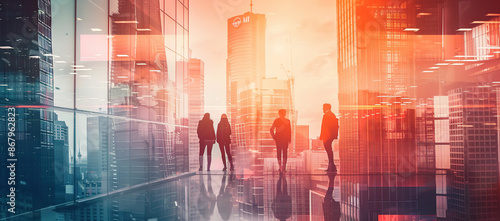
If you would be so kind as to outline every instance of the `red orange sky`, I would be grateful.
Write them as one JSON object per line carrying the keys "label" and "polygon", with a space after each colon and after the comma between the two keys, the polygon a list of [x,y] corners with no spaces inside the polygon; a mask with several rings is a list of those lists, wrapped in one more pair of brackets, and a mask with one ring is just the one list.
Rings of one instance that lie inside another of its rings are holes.
{"label": "red orange sky", "polygon": [[[292,70],[296,80],[295,89],[295,101],[298,112],[298,124],[310,125],[310,138],[318,137],[322,114],[322,104],[326,102],[333,104],[335,113],[338,109],[338,90],[336,44],[336,16],[335,1],[317,0],[302,1],[294,0],[254,0],[253,12],[266,14],[267,23],[266,38],[266,73],[267,77],[287,78],[286,72],[282,68]],[[192,51],[192,57],[202,59],[205,63],[205,99],[206,111],[211,113],[214,119],[218,122],[220,114],[224,113],[226,109],[225,92],[227,45],[227,35],[226,18],[241,14],[250,10],[250,0],[190,0],[190,47]]]}

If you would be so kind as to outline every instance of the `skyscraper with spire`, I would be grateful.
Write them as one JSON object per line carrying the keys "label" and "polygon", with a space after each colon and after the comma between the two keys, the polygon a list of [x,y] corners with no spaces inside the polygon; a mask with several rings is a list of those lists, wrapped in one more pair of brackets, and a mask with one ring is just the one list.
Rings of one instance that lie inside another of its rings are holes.
{"label": "skyscraper with spire", "polygon": [[266,22],[264,14],[256,14],[252,12],[246,12],[246,13],[232,17],[227,20],[228,34],[228,41],[226,67],[227,78],[226,83],[227,93],[227,113],[233,128],[232,148],[243,154],[249,151],[256,151],[258,148],[258,126],[261,118],[260,113],[262,101],[261,91],[262,85],[262,80],[265,76],[265,38]]}

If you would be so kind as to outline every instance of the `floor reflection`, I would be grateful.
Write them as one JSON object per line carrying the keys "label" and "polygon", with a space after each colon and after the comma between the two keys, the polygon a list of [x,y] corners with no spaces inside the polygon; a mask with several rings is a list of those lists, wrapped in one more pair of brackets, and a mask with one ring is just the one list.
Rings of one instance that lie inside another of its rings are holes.
{"label": "floor reflection", "polygon": [[280,175],[277,183],[276,190],[276,196],[275,196],[272,204],[272,208],[274,215],[275,218],[281,221],[284,221],[291,217],[292,213],[292,199],[290,195],[288,194],[287,181],[286,177],[284,175]]}
{"label": "floor reflection", "polygon": [[[345,175],[333,173],[315,174],[307,174],[290,172],[283,175],[270,173],[257,176],[242,171],[232,172],[212,171],[210,172],[199,172],[195,175],[155,185],[139,191],[130,191],[107,198],[81,203],[75,206],[61,206],[17,217],[11,220],[146,220],[285,220],[329,220],[436,220],[436,200],[435,187],[430,183],[426,186],[422,186],[422,182],[409,183],[390,180],[386,183],[383,178],[388,175]],[[415,180],[424,180],[427,178],[418,176]]]}
{"label": "floor reflection", "polygon": [[[235,190],[235,173],[233,173],[229,175],[223,175],[222,178],[221,185],[218,196],[217,197],[217,205],[219,213],[223,221],[224,220],[228,220],[231,218],[232,210],[234,202],[233,193]],[[230,180],[227,182],[226,184],[226,180]]]}
{"label": "floor reflection", "polygon": [[202,176],[199,176],[200,186],[200,192],[197,203],[198,207],[199,214],[206,220],[210,220],[214,212],[215,204],[216,206],[217,199],[214,193],[213,192],[211,175],[209,173],[207,182],[208,186],[208,192],[205,186],[205,184]]}
{"label": "floor reflection", "polygon": [[335,178],[337,174],[335,173],[328,173],[327,175],[329,179],[328,188],[325,194],[323,204],[323,209],[324,219],[327,220],[337,221],[340,220],[341,215],[340,206],[340,202],[338,202],[333,198],[334,184]]}

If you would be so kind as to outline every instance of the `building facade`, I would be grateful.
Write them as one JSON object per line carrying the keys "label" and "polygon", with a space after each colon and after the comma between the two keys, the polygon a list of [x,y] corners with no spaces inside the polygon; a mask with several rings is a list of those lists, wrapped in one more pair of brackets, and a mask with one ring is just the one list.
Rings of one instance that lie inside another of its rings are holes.
{"label": "building facade", "polygon": [[189,61],[188,79],[186,83],[188,91],[189,109],[189,171],[194,171],[198,169],[200,165],[198,160],[199,150],[199,140],[197,134],[197,128],[199,120],[203,119],[204,111],[204,82],[205,77],[204,68],[204,62],[199,59],[191,58]]}
{"label": "building facade", "polygon": [[[434,176],[421,177],[419,171],[431,170],[435,167],[433,155],[426,159],[418,157],[422,146],[417,147],[416,114],[415,63],[414,46],[416,25],[415,14],[417,6],[415,1],[376,1],[338,0],[337,8],[339,61],[338,59],[340,120],[341,127],[339,144],[340,172],[350,174],[383,174],[379,176],[353,177],[341,177],[341,203],[344,207],[347,219],[358,220],[377,220],[379,216],[406,215],[431,216],[435,215]],[[402,201],[411,202],[405,210],[394,212],[391,205]],[[435,149],[424,150],[427,154]],[[352,198],[360,200],[355,203]],[[394,193],[395,197],[389,197]]]}
{"label": "building facade", "polygon": [[228,41],[226,67],[226,84],[227,112],[231,124],[237,131],[232,138],[233,141],[232,148],[241,153],[258,150],[258,128],[260,124],[261,116],[260,112],[262,100],[261,90],[262,88],[262,80],[265,76],[265,43],[266,19],[264,14],[257,14],[250,12],[244,14],[232,17],[227,20],[228,34]]}
{"label": "building facade", "polygon": [[[0,27],[3,33],[0,38],[1,50],[0,79],[2,99],[0,103],[1,118],[0,137],[4,142],[9,138],[14,139],[9,146],[5,142],[0,148],[2,152],[0,165],[5,169],[9,164],[7,159],[17,159],[15,170],[17,183],[12,187],[16,189],[16,198],[19,203],[16,212],[20,213],[54,204],[55,200],[54,135],[54,111],[48,108],[54,104],[54,81],[53,74],[51,6],[51,2],[43,0],[26,0],[15,2],[2,1],[0,20]],[[7,205],[3,204],[0,214],[3,219],[7,215]],[[0,173],[2,177],[9,177],[9,170],[3,169]],[[15,147],[15,150],[12,155],[8,155],[8,147]],[[8,202],[6,194],[2,196],[2,202]],[[8,136],[8,132],[14,131],[16,135]]]}
{"label": "building facade", "polygon": [[309,125],[297,125],[295,131],[295,153],[298,154],[299,154],[304,151],[310,149],[309,140]]}
{"label": "building facade", "polygon": [[[19,165],[16,169],[18,182],[16,187],[20,193],[16,196],[17,214],[64,202],[78,200],[94,195],[106,194],[110,191],[165,178],[178,173],[188,171],[188,97],[184,85],[188,75],[189,21],[189,1],[151,1],[147,0],[135,1],[124,0],[95,2],[74,1],[22,0],[14,4],[6,1],[1,2],[0,26],[3,34],[0,38],[0,92],[4,98],[1,102],[3,119],[7,119],[7,107],[16,107],[16,155]],[[2,139],[6,133],[8,127],[0,127]],[[1,217],[5,217],[6,212],[5,203],[2,207]],[[117,210],[119,203],[114,201],[111,207]],[[2,166],[8,160],[2,155]]]}
{"label": "building facade", "polygon": [[499,181],[498,162],[498,138],[496,129],[497,121],[496,117],[497,113],[496,98],[496,92],[489,87],[476,86],[456,89],[449,92],[450,124],[450,163],[452,175],[448,204],[448,214],[450,219],[457,220],[496,220],[499,216],[499,192],[498,185]]}

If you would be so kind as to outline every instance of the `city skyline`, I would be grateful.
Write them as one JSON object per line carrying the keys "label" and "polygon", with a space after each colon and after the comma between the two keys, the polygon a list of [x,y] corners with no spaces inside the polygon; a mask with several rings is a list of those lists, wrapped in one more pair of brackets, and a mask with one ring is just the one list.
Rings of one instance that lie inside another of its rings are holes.
{"label": "city skyline", "polygon": [[[295,80],[295,86],[296,108],[298,112],[298,124],[309,125],[311,138],[318,136],[320,127],[323,103],[331,103],[335,112],[338,108],[336,70],[336,32],[335,28],[334,3],[318,0],[291,4],[287,1],[266,1],[258,0],[253,2],[253,13],[266,14],[266,77],[277,77],[281,79],[287,79],[289,74],[293,73]],[[204,19],[191,18],[191,24],[193,33],[190,44],[194,57],[198,57],[206,62],[207,83],[206,90],[207,111],[218,117],[226,111],[225,92],[221,87],[225,78],[226,58],[226,19],[245,13],[250,11],[250,1],[202,1],[194,4],[191,9],[195,13],[204,13]],[[308,99],[311,94],[324,94],[323,99]],[[202,32],[209,32],[214,34],[205,37]],[[314,44],[314,42],[324,42],[325,45]]]}
{"label": "city skyline", "polygon": [[[500,2],[492,0],[448,0],[320,0],[306,1],[222,0],[200,1],[178,0],[97,0],[85,1],[47,0],[0,1],[0,97],[1,181],[0,220],[312,220],[498,220],[500,205]],[[231,166],[227,169],[219,148],[230,142],[226,149]],[[200,120],[207,111],[213,120]],[[222,112],[227,114],[230,131],[223,117]]]}

